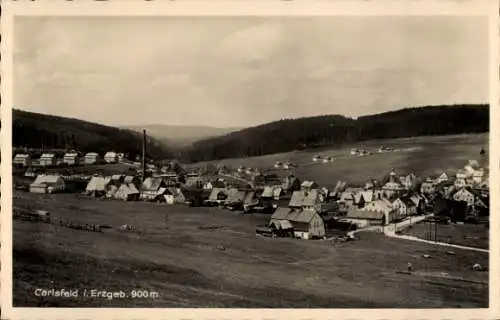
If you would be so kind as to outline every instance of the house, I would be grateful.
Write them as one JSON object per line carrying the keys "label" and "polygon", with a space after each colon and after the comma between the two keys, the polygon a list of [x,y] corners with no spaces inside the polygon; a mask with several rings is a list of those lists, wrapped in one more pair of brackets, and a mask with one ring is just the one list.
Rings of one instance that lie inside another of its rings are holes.
{"label": "house", "polygon": [[420,189],[420,193],[428,195],[432,194],[436,191],[435,184],[430,178],[427,178],[426,180],[422,182]]}
{"label": "house", "polygon": [[[389,200],[385,199],[381,199],[383,200],[376,200],[369,203],[359,210],[367,211],[371,211],[382,212],[386,217],[390,214],[394,212],[394,207],[393,209],[392,204]],[[385,221],[390,221],[389,219]]]}
{"label": "house", "polygon": [[57,160],[55,154],[51,153],[45,153],[41,155],[40,160],[39,159],[40,166],[53,166],[57,164]]}
{"label": "house", "polygon": [[28,167],[24,174],[24,177],[35,177],[37,176],[36,172],[32,167]]}
{"label": "house", "polygon": [[292,195],[291,199],[289,203],[289,207],[292,208],[313,209],[324,201],[324,197],[316,188],[315,190],[305,191],[303,190],[295,191]]}
{"label": "house", "polygon": [[279,186],[265,186],[263,191],[261,195],[261,198],[266,199],[270,199],[279,200],[283,192],[282,188]]}
{"label": "house", "polygon": [[195,188],[202,189],[204,185],[203,180],[200,174],[194,173],[188,173],[186,176],[185,184],[187,187],[191,187]]}
{"label": "house", "polygon": [[246,194],[246,192],[242,190],[238,190],[237,188],[232,188],[228,190],[227,191],[227,197],[224,202],[225,207],[226,206],[243,206]]}
{"label": "house", "polygon": [[226,200],[228,196],[227,189],[223,188],[213,188],[212,187],[211,192],[206,202],[210,204],[218,204],[222,203]]}
{"label": "house", "polygon": [[104,161],[107,163],[117,163],[118,161],[118,156],[116,152],[110,151],[111,152],[107,152],[104,157]]}
{"label": "house", "polygon": [[395,198],[402,195],[405,191],[405,187],[399,183],[395,182],[389,181],[382,187],[382,195],[388,199]]}
{"label": "house", "polygon": [[307,209],[304,210],[298,209],[278,208],[271,217],[269,225],[273,226],[277,229],[291,230],[296,238],[304,239],[323,238],[326,233],[324,222],[322,218],[315,210]]}
{"label": "house", "polygon": [[399,182],[404,189],[408,190],[412,188],[416,183],[416,177],[414,174],[410,174],[406,176],[402,176],[398,179],[400,180]]}
{"label": "house", "polygon": [[459,202],[466,202],[468,207],[472,207],[474,205],[475,201],[475,197],[473,193],[465,188],[461,188],[461,189],[454,193],[452,197],[452,199]]}
{"label": "house", "polygon": [[160,199],[159,197],[163,196],[167,190],[167,186],[162,178],[147,177],[142,184],[141,189],[140,200],[156,200]]}
{"label": "house", "polygon": [[303,181],[301,185],[301,190],[310,190],[317,189],[319,188],[318,184],[312,181]]}
{"label": "house", "polygon": [[96,197],[105,195],[106,194],[108,189],[108,185],[112,177],[95,176],[93,177],[92,177],[87,185],[85,192],[88,194]]}
{"label": "house", "polygon": [[376,200],[366,205],[361,209],[353,207],[348,209],[346,216],[347,220],[361,226],[376,225],[385,225],[394,222],[397,218],[396,214],[396,210],[392,209],[392,204],[386,200]]}
{"label": "house", "polygon": [[33,183],[31,183],[29,188],[30,192],[35,193],[50,193],[63,192],[65,189],[65,182],[63,178],[59,175],[38,175]]}
{"label": "house", "polygon": [[63,163],[69,165],[78,165],[79,163],[79,157],[78,153],[74,152],[67,152],[66,154],[65,152],[63,159]]}
{"label": "house", "polygon": [[444,172],[436,178],[435,182],[438,183],[448,181],[449,179],[448,174],[447,176],[446,172]]}
{"label": "house", "polygon": [[472,176],[473,183],[478,184],[482,183],[484,176],[484,170],[482,169],[474,171],[474,172]]}
{"label": "house", "polygon": [[370,226],[383,225],[387,224],[384,213],[376,211],[366,211],[360,210],[356,208],[350,208],[347,212],[346,217],[341,220],[355,224],[359,228],[364,228]]}
{"label": "house", "polygon": [[183,192],[180,188],[169,187],[165,193],[164,196],[167,204],[177,204],[184,203],[186,202],[186,198]]}
{"label": "house", "polygon": [[417,207],[413,200],[410,199],[412,198],[406,197],[400,197],[392,203],[392,207],[395,211],[395,215],[396,214],[398,218],[403,218],[408,216],[412,216],[417,214]]}
{"label": "house", "polygon": [[287,175],[287,176],[283,178],[281,183],[281,187],[284,193],[289,194],[293,193],[295,191],[299,190],[301,186],[301,182],[300,181],[296,176],[292,175]]}
{"label": "house", "polygon": [[113,196],[115,199],[127,201],[135,201],[139,200],[140,196],[140,193],[135,184],[131,182],[123,182]]}
{"label": "house", "polygon": [[208,182],[204,184],[203,189],[208,190],[224,188],[226,188],[226,182],[222,179],[217,179],[213,181],[208,181]]}
{"label": "house", "polygon": [[15,166],[26,167],[30,165],[31,163],[31,155],[26,153],[22,154],[16,154],[13,160],[12,164]]}
{"label": "house", "polygon": [[92,164],[96,164],[99,163],[100,159],[99,154],[95,152],[90,152],[86,154],[85,153],[84,160],[84,164],[88,165]]}

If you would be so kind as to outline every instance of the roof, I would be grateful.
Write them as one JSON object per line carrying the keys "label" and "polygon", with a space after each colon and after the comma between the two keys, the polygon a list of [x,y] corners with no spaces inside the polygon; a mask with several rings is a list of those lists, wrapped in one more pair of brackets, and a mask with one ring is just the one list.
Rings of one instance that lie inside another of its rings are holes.
{"label": "roof", "polygon": [[28,158],[31,156],[28,154],[17,154],[16,153],[15,158]]}
{"label": "roof", "polygon": [[392,204],[387,200],[383,199],[384,200],[377,200],[370,203],[363,208],[363,211],[375,211],[386,212],[384,211],[389,210],[392,208]]}
{"label": "roof", "polygon": [[42,154],[40,158],[50,158],[55,157],[55,154],[51,153],[45,153],[43,154]]}
{"label": "roof", "polygon": [[136,186],[132,183],[123,183],[118,189],[118,190],[115,195],[116,196],[118,196],[122,194],[124,195],[129,194],[138,194],[139,192],[139,191]]}
{"label": "roof", "polygon": [[124,181],[124,183],[131,183],[135,181],[136,179],[136,177],[134,176],[125,176]]}
{"label": "roof", "polygon": [[112,151],[108,152],[105,154],[105,157],[116,157],[117,155],[117,153]]}
{"label": "roof", "polygon": [[301,185],[301,187],[307,188],[311,188],[316,186],[316,183],[312,181],[304,181]]}
{"label": "roof", "polygon": [[292,229],[293,227],[291,223],[287,220],[274,220],[273,223],[277,229],[284,229],[284,230],[288,229]]}
{"label": "roof", "polygon": [[212,200],[218,200],[218,198],[217,198],[220,193],[222,193],[226,194],[226,189],[222,188],[213,188],[209,196],[209,199]]}
{"label": "roof", "polygon": [[246,192],[233,188],[228,191],[228,196],[226,200],[226,202],[230,203],[243,202],[244,202],[246,194]]}
{"label": "roof", "polygon": [[383,219],[384,215],[384,213],[383,212],[375,211],[366,211],[354,209],[347,211],[347,218],[356,219]]}
{"label": "roof", "polygon": [[68,152],[70,153],[65,153],[64,157],[78,157],[78,154],[74,152]]}
{"label": "roof", "polygon": [[156,190],[160,188],[164,184],[162,178],[155,178],[149,177],[143,182],[142,187],[142,189],[145,190]]}
{"label": "roof", "polygon": [[261,195],[261,197],[268,198],[273,197],[274,193],[274,187],[272,186],[265,186],[263,191]]}
{"label": "roof", "polygon": [[101,190],[105,190],[106,187],[110,180],[110,178],[109,177],[95,176],[93,177],[92,177],[87,185],[86,190],[89,191]]}
{"label": "roof", "polygon": [[319,191],[315,189],[308,191],[306,191],[302,190],[293,192],[291,199],[288,205],[292,207],[313,206],[320,203],[321,201]]}
{"label": "roof", "polygon": [[60,183],[64,181],[61,176],[57,175],[38,175],[32,184],[33,185],[40,185],[44,184],[47,185]]}
{"label": "roof", "polygon": [[303,223],[308,223],[312,220],[315,215],[318,215],[316,211],[307,209],[305,210],[296,210],[288,208],[282,207],[278,207],[271,217],[272,220],[286,220],[294,222]]}
{"label": "roof", "polygon": [[271,219],[282,220],[286,220],[288,216],[288,214],[292,211],[290,208],[282,207],[278,207],[273,214],[272,213]]}
{"label": "roof", "polygon": [[383,189],[390,190],[401,190],[402,188],[401,184],[396,182],[387,182],[383,187]]}
{"label": "roof", "polygon": [[414,206],[417,204],[409,197],[403,197],[399,199],[408,207],[409,206]]}

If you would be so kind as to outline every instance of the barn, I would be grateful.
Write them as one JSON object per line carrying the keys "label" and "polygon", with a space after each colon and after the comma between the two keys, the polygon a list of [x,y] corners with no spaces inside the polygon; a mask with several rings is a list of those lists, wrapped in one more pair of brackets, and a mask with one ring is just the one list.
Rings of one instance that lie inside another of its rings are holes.
{"label": "barn", "polygon": [[292,209],[280,207],[273,213],[269,224],[274,226],[277,229],[292,229],[293,233],[296,238],[304,239],[323,238],[326,234],[325,225],[323,219],[315,210],[309,209]]}

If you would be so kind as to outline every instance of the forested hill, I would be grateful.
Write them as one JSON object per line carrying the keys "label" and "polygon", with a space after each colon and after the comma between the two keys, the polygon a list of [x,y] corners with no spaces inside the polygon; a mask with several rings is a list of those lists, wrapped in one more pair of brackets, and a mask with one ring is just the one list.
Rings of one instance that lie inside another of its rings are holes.
{"label": "forested hill", "polygon": [[185,160],[193,162],[238,157],[258,156],[268,154],[291,151],[299,149],[333,145],[344,143],[375,139],[398,138],[427,135],[441,135],[467,133],[480,133],[489,131],[489,105],[454,105],[452,106],[434,106],[410,108],[373,115],[365,116],[354,119],[336,115],[319,116],[293,119],[284,119],[258,126],[245,129],[220,137],[198,141],[190,148],[183,150],[182,155]]}
{"label": "forested hill", "polygon": [[[41,148],[39,147],[59,149],[73,148],[83,152],[95,152],[104,153],[111,150],[127,153],[132,157],[141,154],[142,150],[142,134],[131,131],[70,118],[61,117],[29,112],[14,109],[12,114],[13,124],[13,146],[18,147]],[[172,152],[155,139],[148,136],[148,143],[147,147],[148,155],[153,158],[168,158],[172,156]]]}

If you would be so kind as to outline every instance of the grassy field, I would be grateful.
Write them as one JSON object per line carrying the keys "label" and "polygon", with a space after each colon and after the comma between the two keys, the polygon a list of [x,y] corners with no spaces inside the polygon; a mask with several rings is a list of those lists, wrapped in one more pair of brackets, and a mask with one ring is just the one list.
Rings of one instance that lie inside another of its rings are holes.
{"label": "grassy field", "polygon": [[[266,238],[254,235],[256,226],[266,224],[269,215],[244,215],[215,208],[194,208],[178,205],[172,206],[149,203],[92,200],[76,194],[43,195],[14,192],[14,207],[49,210],[54,217],[81,223],[94,223],[114,227],[99,233],[80,231],[55,225],[17,220],[13,221],[13,244],[14,306],[105,307],[214,307],[329,308],[390,307],[421,308],[454,307],[471,308],[488,306],[488,272],[472,272],[473,263],[488,264],[488,255],[470,251],[454,250],[457,255],[446,255],[446,249],[427,244],[388,238],[376,233],[361,233],[359,241],[334,246],[328,241],[310,241]],[[158,294],[156,298],[117,299],[109,300],[101,298],[37,298],[33,293],[36,288],[46,288],[128,290],[149,290]],[[115,229],[124,223],[136,226],[136,232],[123,232]],[[411,275],[397,272],[405,269],[407,262],[412,262],[415,272]],[[431,255],[431,259],[422,259],[423,254]]]}
{"label": "grassy field", "polygon": [[[469,135],[435,136],[387,140],[379,140],[340,146],[327,149],[318,149],[279,154],[268,155],[259,157],[236,159],[228,159],[210,162],[216,164],[226,164],[236,168],[241,165],[248,167],[255,167],[265,169],[272,168],[276,161],[291,161],[299,166],[292,171],[303,180],[313,180],[323,186],[334,186],[339,179],[355,184],[361,184],[370,179],[381,179],[393,168],[398,173],[403,174],[414,173],[420,176],[439,174],[444,171],[451,172],[463,167],[469,159],[477,159],[481,161],[479,153],[482,147],[488,152],[489,139],[488,134],[471,134]],[[359,157],[348,156],[350,148],[363,148],[375,154],[369,156]],[[311,158],[317,154],[323,157],[329,156],[335,157],[336,161],[329,163],[314,163]],[[383,145],[400,151],[378,154],[376,150]],[[208,163],[198,163],[192,166],[203,166]],[[274,170],[286,174],[286,170]],[[487,155],[481,162],[487,161]]]}
{"label": "grassy field", "polygon": [[451,224],[445,225],[439,224],[430,226],[430,224],[422,222],[415,225],[411,228],[405,230],[405,234],[418,237],[418,238],[430,240],[447,243],[480,248],[485,249],[489,249],[489,229],[482,224],[475,225],[473,224],[463,224],[465,225]]}

